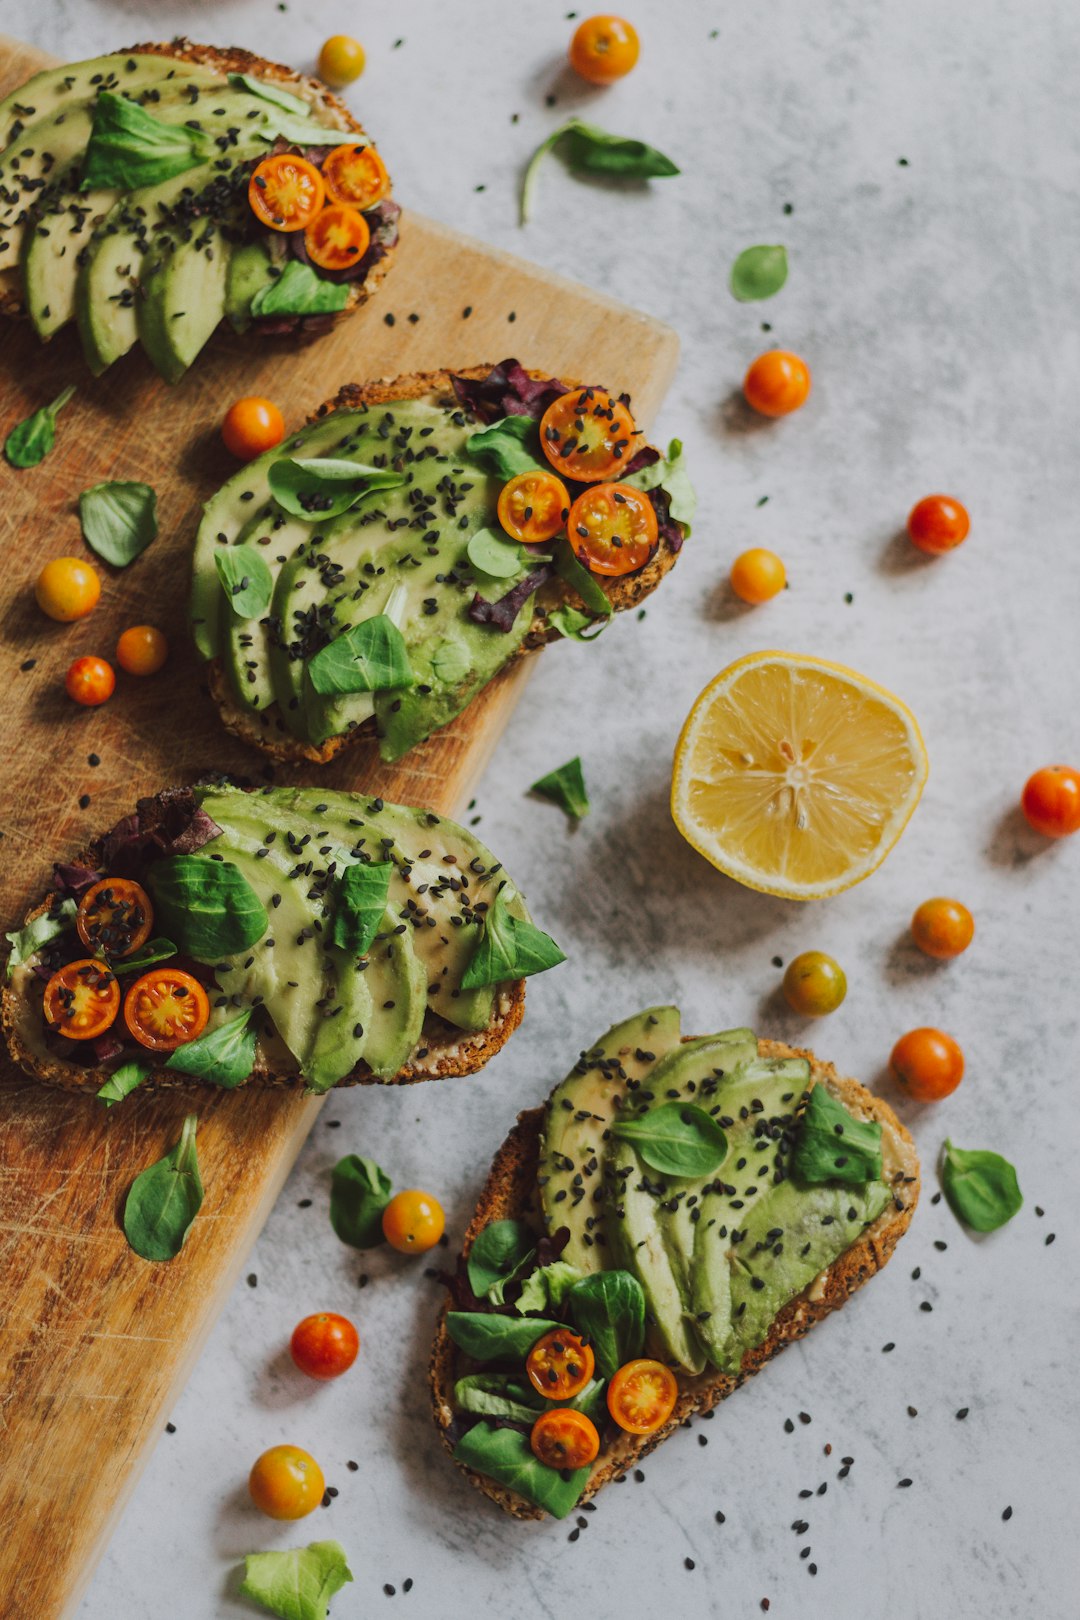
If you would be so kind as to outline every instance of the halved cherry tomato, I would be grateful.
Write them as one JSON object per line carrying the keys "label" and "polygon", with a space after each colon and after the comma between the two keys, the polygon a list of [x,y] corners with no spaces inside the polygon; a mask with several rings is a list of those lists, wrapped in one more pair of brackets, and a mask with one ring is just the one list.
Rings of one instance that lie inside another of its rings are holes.
{"label": "halved cherry tomato", "polygon": [[386,196],[390,188],[390,179],[381,156],[373,146],[350,143],[333,148],[324,160],[321,170],[327,195],[335,202],[343,203],[359,209],[369,208]]}
{"label": "halved cherry tomato", "polygon": [[120,988],[115,976],[103,961],[83,958],[68,964],[52,975],[46,986],[44,996],[44,1014],[47,1022],[68,1038],[74,1040],[88,1040],[98,1037],[114,1023],[120,1006]]}
{"label": "halved cherry tomato", "polygon": [[251,209],[262,223],[278,231],[291,232],[306,229],[322,208],[325,196],[324,182],[318,168],[308,160],[296,154],[287,152],[270,156],[257,165],[249,181],[248,196]]}
{"label": "halved cherry tomato", "polygon": [[146,891],[135,881],[124,879],[106,878],[94,884],[84,892],[79,903],[76,920],[77,932],[87,948],[108,957],[128,957],[149,939],[153,922],[153,908]]}
{"label": "halved cherry tomato", "polygon": [[606,1397],[609,1411],[616,1424],[626,1432],[636,1434],[652,1434],[664,1425],[672,1414],[678,1395],[677,1382],[671,1370],[661,1362],[649,1359],[636,1359],[621,1366],[610,1381]]}
{"label": "halved cherry tomato", "polygon": [[115,675],[110,665],[100,657],[88,655],[78,658],[70,665],[65,678],[65,686],[68,696],[75,702],[83,706],[99,706],[108,700],[115,689]]}
{"label": "halved cherry tomato", "polygon": [[926,554],[941,555],[959,546],[968,536],[970,529],[969,513],[960,502],[947,495],[931,495],[920,500],[910,512],[907,522],[909,536],[915,546]]}
{"label": "halved cherry tomato", "polygon": [[935,1028],[921,1027],[908,1032],[897,1041],[891,1054],[890,1063],[894,1076],[912,1098],[920,1102],[934,1102],[952,1094],[962,1081],[965,1065],[962,1049],[952,1036]]}
{"label": "halved cherry tomato", "polygon": [[584,482],[595,482],[613,478],[634,456],[639,435],[627,406],[602,388],[584,387],[560,396],[547,408],[541,422],[541,443],[545,455],[556,471],[569,478]]}
{"label": "halved cherry tomato", "polygon": [[359,1350],[359,1338],[354,1324],[342,1315],[323,1312],[304,1317],[294,1330],[290,1342],[290,1354],[297,1368],[311,1378],[330,1381],[347,1371],[355,1361]]}
{"label": "halved cherry tomato", "polygon": [[155,627],[146,625],[132,626],[122,633],[117,643],[116,654],[117,661],[125,672],[137,676],[148,676],[156,673],[162,668],[168,657],[168,642],[163,633]]}
{"label": "halved cherry tomato", "polygon": [[393,1196],[382,1213],[383,1234],[391,1247],[402,1253],[422,1253],[434,1247],[442,1236],[445,1225],[445,1216],[442,1207],[434,1197],[419,1189],[406,1189]]}
{"label": "halved cherry tomato", "polygon": [[629,73],[637,63],[640,47],[638,36],[632,25],[618,16],[601,14],[587,19],[580,23],[573,37],[569,51],[570,64],[578,74],[593,84],[608,85]]}
{"label": "halved cherry tomato", "polygon": [[540,471],[530,471],[514,476],[504,485],[498,497],[497,510],[499,522],[504,530],[515,539],[526,544],[540,543],[549,540],[559,533],[567,521],[570,507],[570,496],[564,484],[552,474]]}
{"label": "halved cherry tomato", "polygon": [[228,451],[241,461],[249,461],[280,443],[285,434],[285,424],[281,411],[273,401],[263,396],[247,396],[235,401],[229,408],[222,421],[222,439]]}
{"label": "halved cherry tomato", "polygon": [[539,1461],[554,1469],[576,1469],[587,1465],[594,1461],[599,1451],[599,1434],[593,1422],[583,1413],[572,1408],[553,1408],[541,1414],[533,1425],[530,1436],[531,1449]]}
{"label": "halved cherry tomato", "polygon": [[1038,769],[1028,780],[1022,794],[1022,808],[1024,815],[1032,829],[1046,837],[1057,838],[1071,836],[1080,830],[1080,771],[1065,765],[1057,764]]}
{"label": "halved cherry tomato", "polygon": [[249,1492],[255,1505],[266,1515],[277,1520],[296,1520],[312,1512],[319,1504],[325,1493],[324,1476],[316,1460],[306,1451],[291,1445],[278,1445],[264,1452],[255,1462],[249,1475]]}
{"label": "halved cherry tomato", "polygon": [[201,1034],[209,1018],[209,1002],[205,989],[194,976],[177,969],[166,967],[153,970],[138,978],[127,992],[124,1002],[124,1018],[131,1035],[142,1045],[154,1051],[172,1051]]}
{"label": "halved cherry tomato", "polygon": [[526,1361],[527,1374],[535,1389],[549,1400],[558,1401],[571,1399],[587,1386],[593,1376],[595,1361],[593,1349],[572,1331],[557,1329],[544,1335],[532,1347]]}
{"label": "halved cherry tomato", "polygon": [[334,271],[347,269],[361,260],[370,243],[370,230],[364,216],[353,206],[335,203],[325,207],[305,230],[304,243],[309,258],[322,269]]}
{"label": "halved cherry tomato", "polygon": [[567,523],[567,535],[578,560],[590,571],[609,576],[620,576],[641,568],[650,558],[657,544],[658,534],[656,514],[647,494],[625,484],[612,483],[598,485],[586,490],[572,505]]}

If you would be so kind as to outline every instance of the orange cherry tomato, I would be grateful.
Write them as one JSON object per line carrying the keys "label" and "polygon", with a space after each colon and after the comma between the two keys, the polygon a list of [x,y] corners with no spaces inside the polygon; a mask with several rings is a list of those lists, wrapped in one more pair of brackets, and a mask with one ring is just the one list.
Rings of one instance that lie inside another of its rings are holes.
{"label": "orange cherry tomato", "polygon": [[124,1018],[131,1035],[142,1045],[152,1050],[170,1052],[200,1035],[207,1024],[210,1009],[206,990],[191,974],[169,967],[162,967],[140,976],[127,992],[124,1002]]}
{"label": "orange cherry tomato", "polygon": [[370,229],[362,213],[350,205],[336,203],[323,208],[305,232],[304,241],[309,258],[322,269],[336,271],[347,269],[362,259],[370,243]]}
{"label": "orange cherry tomato", "polygon": [[1080,828],[1080,770],[1058,764],[1041,768],[1030,777],[1024,788],[1021,802],[1024,815],[1032,829],[1047,837],[1058,838],[1074,835]]}
{"label": "orange cherry tomato", "polygon": [[570,496],[563,482],[552,474],[540,471],[530,471],[513,476],[500,491],[497,507],[498,519],[503,529],[516,540],[529,544],[545,542],[558,534],[566,524],[570,508]]}
{"label": "orange cherry tomato", "polygon": [[913,508],[907,520],[908,534],[914,545],[923,552],[933,555],[943,554],[957,547],[967,538],[970,528],[969,514],[960,502],[946,495],[931,495],[920,500]]}
{"label": "orange cherry tomato", "polygon": [[634,68],[639,57],[640,45],[637,33],[629,22],[615,15],[597,15],[580,23],[574,34],[569,50],[569,59],[572,67],[582,77],[593,84],[605,85],[622,78]]}
{"label": "orange cherry tomato", "polygon": [[639,436],[627,406],[602,388],[585,387],[560,395],[546,410],[541,422],[540,437],[545,456],[555,469],[565,477],[584,482],[594,482],[611,479],[630,461],[635,453]]}
{"label": "orange cherry tomato", "polygon": [[107,701],[115,689],[115,675],[111,667],[105,660],[95,656],[84,656],[75,660],[68,669],[65,679],[65,686],[68,696],[77,703],[84,706],[98,706]]}
{"label": "orange cherry tomato", "polygon": [[259,163],[251,175],[248,192],[250,206],[261,223],[275,230],[290,232],[306,229],[322,208],[325,196],[324,182],[318,168],[308,160],[294,153],[287,152],[270,156]]}
{"label": "orange cherry tomato", "polygon": [[347,1371],[355,1362],[359,1348],[359,1338],[355,1327],[346,1317],[332,1313],[318,1313],[305,1317],[294,1329],[290,1343],[291,1357],[297,1368],[308,1376],[320,1380],[332,1380]]}
{"label": "orange cherry tomato", "polygon": [[154,915],[152,905],[146,892],[138,883],[126,879],[106,878],[94,884],[84,892],[79,902],[76,920],[78,934],[87,948],[107,958],[130,956],[150,938]]}
{"label": "orange cherry tomato", "polygon": [[249,1492],[254,1503],[265,1515],[277,1520],[296,1520],[312,1512],[322,1500],[325,1492],[325,1480],[319,1465],[309,1453],[292,1445],[279,1445],[269,1449],[256,1460],[249,1477]]}
{"label": "orange cherry tomato", "polygon": [[783,561],[777,554],[765,548],[751,548],[738,556],[732,566],[730,576],[731,588],[741,600],[749,604],[758,605],[771,599],[784,589],[786,584],[786,573]]}
{"label": "orange cherry tomato", "polygon": [[625,1432],[636,1434],[651,1434],[663,1426],[671,1415],[678,1397],[678,1386],[674,1375],[668,1367],[659,1361],[648,1359],[636,1359],[621,1366],[609,1383],[606,1400],[611,1417]]}
{"label": "orange cherry tomato", "polygon": [[74,557],[60,557],[47,562],[39,574],[35,588],[37,604],[46,615],[59,622],[71,622],[89,614],[100,599],[101,587],[100,578],[92,565]]}
{"label": "orange cherry tomato", "polygon": [[756,412],[771,417],[782,417],[798,409],[805,403],[811,388],[810,372],[804,361],[795,354],[785,351],[767,351],[752,362],[744,380],[744,392],[747,402]]}
{"label": "orange cherry tomato", "polygon": [[538,1417],[530,1433],[530,1447],[539,1461],[554,1469],[576,1469],[592,1463],[599,1453],[599,1434],[593,1422],[583,1413],[571,1408],[552,1408]]}
{"label": "orange cherry tomato", "polygon": [[44,994],[44,1015],[47,1022],[68,1038],[74,1040],[89,1040],[97,1037],[110,1027],[116,1019],[120,1004],[120,988],[115,976],[103,961],[94,959],[81,959],[68,964],[53,974],[47,983]]}
{"label": "orange cherry tomato", "polygon": [[964,1056],[958,1044],[948,1033],[932,1028],[922,1027],[908,1032],[895,1045],[891,1055],[890,1064],[895,1077],[912,1098],[920,1102],[933,1102],[948,1096],[959,1086],[964,1074]]}
{"label": "orange cherry tomato", "polygon": [[369,208],[388,194],[390,187],[390,179],[382,158],[373,146],[350,143],[333,148],[324,160],[321,170],[327,196],[335,202],[346,204],[362,210]]}
{"label": "orange cherry tomato", "polygon": [[153,626],[141,625],[132,627],[122,633],[117,643],[116,658],[119,665],[126,673],[140,677],[155,674],[162,668],[168,657],[168,643],[164,634]]}
{"label": "orange cherry tomato", "polygon": [[362,74],[366,59],[362,45],[351,36],[335,35],[326,40],[320,50],[318,61],[319,76],[331,86],[340,87],[352,82]]}
{"label": "orange cherry tomato", "polygon": [[421,1253],[431,1249],[439,1242],[445,1227],[444,1211],[438,1201],[427,1193],[417,1189],[407,1189],[395,1195],[383,1210],[382,1225],[385,1238],[392,1247],[402,1253]]}
{"label": "orange cherry tomato", "polygon": [[914,940],[919,949],[931,957],[942,960],[951,959],[963,953],[972,942],[975,929],[974,920],[969,910],[959,901],[946,898],[932,898],[922,903],[915,912],[911,924]]}
{"label": "orange cherry tomato", "polygon": [[249,461],[280,443],[285,434],[285,423],[281,412],[274,402],[262,396],[248,396],[235,401],[228,409],[222,423],[222,438],[229,452],[242,461]]}
{"label": "orange cherry tomato", "polygon": [[569,1400],[582,1391],[592,1379],[596,1360],[592,1348],[576,1334],[568,1330],[556,1329],[544,1335],[532,1347],[526,1361],[527,1374],[535,1389],[546,1398],[555,1401]]}
{"label": "orange cherry tomato", "polygon": [[577,559],[590,571],[608,576],[621,576],[640,568],[648,562],[657,545],[658,533],[655,510],[646,493],[625,484],[612,483],[593,486],[581,494],[572,505],[567,522],[567,534]]}

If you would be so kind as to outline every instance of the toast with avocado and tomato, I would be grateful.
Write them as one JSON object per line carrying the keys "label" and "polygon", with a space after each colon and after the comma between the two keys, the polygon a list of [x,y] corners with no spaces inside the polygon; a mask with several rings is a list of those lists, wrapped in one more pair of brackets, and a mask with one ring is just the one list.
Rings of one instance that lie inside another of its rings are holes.
{"label": "toast with avocado and tomato", "polygon": [[0,102],[0,312],[27,315],[43,340],[76,321],[87,363],[97,376],[139,342],[166,381],[178,382],[221,322],[253,335],[314,335],[366,300],[387,272],[397,238],[399,212],[383,161],[356,119],[321,82],[242,50],[200,45],[178,38],[40,72]]}
{"label": "toast with avocado and tomato", "polygon": [[912,1217],[919,1191],[919,1165],[911,1138],[887,1104],[813,1055],[738,1028],[702,1038],[683,1037],[676,1007],[650,1008],[616,1026],[584,1053],[544,1106],[524,1113],[498,1153],[468,1230],[438,1325],[429,1371],[435,1421],[447,1448],[473,1484],[516,1518],[564,1517],[608,1482],[619,1478],[693,1415],[708,1412],[779,1351],[844,1302],[886,1263]]}
{"label": "toast with avocado and tomato", "polygon": [[376,735],[383,759],[393,760],[455,718],[502,669],[531,650],[560,637],[594,640],[616,610],[637,606],[672,566],[689,531],[694,501],[677,440],[664,457],[636,430],[627,397],[546,377],[511,360],[457,372],[432,372],[343,389],[296,434],[237,473],[206,505],[194,550],[190,616],[197,649],[210,666],[210,686],[227,729],[280,760],[326,762],[351,741]]}
{"label": "toast with avocado and tomato", "polygon": [[341,1084],[402,1083],[473,1073],[501,1048],[523,1016],[525,977],[564,960],[556,944],[531,922],[523,897],[501,865],[470,832],[434,812],[394,805],[370,795],[300,789],[243,789],[219,780],[151,796],[73,861],[56,864],[53,890],[13,933],[1,1012],[11,1056],[42,1082],[117,1100],[136,1085],[304,1086],[317,1094]]}

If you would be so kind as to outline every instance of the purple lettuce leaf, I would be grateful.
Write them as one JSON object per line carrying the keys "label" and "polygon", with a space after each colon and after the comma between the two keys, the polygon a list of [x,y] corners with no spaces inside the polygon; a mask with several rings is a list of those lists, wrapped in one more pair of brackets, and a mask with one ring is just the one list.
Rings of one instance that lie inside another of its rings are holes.
{"label": "purple lettuce leaf", "polygon": [[541,380],[531,378],[517,359],[509,358],[493,368],[484,379],[469,379],[454,375],[452,381],[454,391],[461,405],[473,416],[487,424],[511,415],[526,415],[539,420],[553,400],[569,390],[556,378]]}
{"label": "purple lettuce leaf", "polygon": [[681,525],[670,514],[670,500],[667,493],[659,485],[646,493],[652,502],[656,514],[659,537],[667,541],[670,551],[676,554],[680,551],[684,541],[684,534]]}
{"label": "purple lettuce leaf", "polygon": [[83,892],[97,882],[102,875],[100,871],[76,864],[54,862],[54,883],[56,888],[65,894],[77,899]]}
{"label": "purple lettuce leaf", "polygon": [[468,616],[474,623],[491,626],[506,634],[512,630],[520,609],[531,595],[554,574],[550,564],[545,564],[527,575],[502,597],[493,602],[488,601],[477,592],[468,610]]}

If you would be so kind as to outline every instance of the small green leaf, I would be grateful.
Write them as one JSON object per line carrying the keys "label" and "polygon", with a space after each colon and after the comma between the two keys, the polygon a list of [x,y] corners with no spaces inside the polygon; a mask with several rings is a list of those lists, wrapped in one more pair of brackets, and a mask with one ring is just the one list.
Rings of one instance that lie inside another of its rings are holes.
{"label": "small green leaf", "polygon": [[792,1158],[794,1177],[808,1184],[835,1182],[858,1184],[880,1179],[882,1174],[881,1125],[877,1122],[856,1119],[822,1084],[816,1084],[811,1091],[806,1107],[798,1122],[798,1136]]}
{"label": "small green leaf", "polygon": [[7,978],[11,977],[13,970],[24,962],[51,940],[74,925],[77,910],[76,901],[66,898],[55,909],[43,912],[19,929],[6,932],[4,936],[11,948],[7,964]]}
{"label": "small green leaf", "polygon": [[535,1254],[535,1236],[523,1220],[506,1219],[492,1222],[482,1229],[471,1246],[467,1262],[469,1285],[476,1298],[482,1299],[489,1295],[489,1291],[498,1285],[504,1286]]}
{"label": "small green leaf", "polygon": [[580,757],[576,757],[532,784],[530,791],[554,802],[574,819],[581,819],[589,813],[590,805],[584,781]]}
{"label": "small green leaf", "polygon": [[500,419],[466,439],[466,453],[487,471],[505,481],[521,473],[539,470],[551,471],[543,457],[539,437],[539,424],[531,416],[520,414]]}
{"label": "small green leaf", "polygon": [[[568,541],[564,537],[554,543],[554,563],[556,574],[574,590],[591,614],[610,617],[614,611],[611,601],[596,578],[579,561]],[[625,482],[632,483],[634,478],[627,478]]]}
{"label": "small green leaf", "polygon": [[152,1065],[139,1060],[132,1060],[118,1067],[98,1091],[95,1095],[108,1108],[122,1100],[143,1083],[152,1071]]}
{"label": "small green leaf", "polygon": [[201,854],[174,856],[154,862],[147,877],[158,919],[178,943],[180,949],[197,960],[212,964],[255,943],[267,930],[269,913],[236,865]]}
{"label": "small green leaf", "polygon": [[559,1327],[559,1322],[532,1317],[527,1318],[506,1316],[487,1312],[463,1312],[449,1311],[445,1319],[447,1331],[453,1342],[468,1355],[478,1361],[526,1358],[533,1345],[546,1333]]}
{"label": "small green leaf", "polygon": [[565,638],[584,642],[595,641],[610,622],[610,618],[599,618],[570,607],[558,607],[548,611],[546,617],[547,624]]}
{"label": "small green leaf", "polygon": [[538,1313],[549,1309],[558,1310],[567,1294],[582,1278],[582,1272],[575,1266],[568,1262],[557,1260],[547,1265],[536,1268],[527,1277],[514,1307],[519,1314]]}
{"label": "small green leaf", "polygon": [[54,447],[57,416],[74,395],[76,387],[70,386],[63,390],[51,404],[42,407],[14,426],[5,439],[4,452],[9,464],[18,469],[25,469],[38,465]]}
{"label": "small green leaf", "polygon": [[665,154],[637,139],[615,135],[572,117],[551,133],[532,155],[525,172],[521,198],[521,223],[525,224],[530,216],[538,169],[545,155],[557,146],[572,172],[598,174],[610,177],[639,179],[665,177],[679,174],[680,170]]}
{"label": "small green leaf", "polygon": [[158,534],[155,490],[145,483],[109,481],[90,487],[79,496],[80,521],[85,542],[105,561],[117,567],[125,567],[144,551]]}
{"label": "small green leaf", "polygon": [[248,1007],[237,1017],[178,1047],[168,1058],[165,1067],[228,1089],[234,1089],[248,1079],[254,1067],[256,1052],[256,1033],[250,1026],[253,1009]]}
{"label": "small green leaf", "polygon": [[560,1520],[568,1517],[579,1500],[589,1477],[589,1466],[584,1466],[571,1472],[550,1467],[538,1460],[532,1452],[528,1435],[512,1428],[496,1428],[483,1418],[460,1439],[453,1452],[454,1458],[469,1468],[485,1474],[514,1491]]}
{"label": "small green leaf", "polygon": [[330,1218],[334,1231],[341,1241],[358,1249],[374,1248],[385,1241],[382,1225],[382,1213],[391,1199],[392,1181],[374,1161],[355,1155],[348,1155],[337,1162],[332,1173],[330,1207]]}
{"label": "small green leaf", "polygon": [[349,285],[345,283],[334,283],[318,276],[311,266],[292,259],[281,274],[260,286],[252,297],[249,314],[256,318],[268,318],[284,316],[301,316],[338,312],[348,303]]}
{"label": "small green leaf", "polygon": [[101,90],[94,105],[93,123],[83,160],[81,190],[102,189],[129,191],[146,186],[155,186],[202,164],[212,149],[211,136],[186,124],[167,124],[148,113],[142,106],[124,96]]}
{"label": "small green leaf", "polygon": [[944,1145],[941,1169],[942,1185],[948,1202],[957,1218],[978,1232],[992,1232],[1005,1224],[1022,1208],[1023,1200],[1014,1165],[992,1150],[964,1150],[954,1147],[947,1138]]}
{"label": "small green leaf", "polygon": [[149,941],[130,956],[109,962],[112,972],[118,977],[131,973],[140,973],[152,965],[169,959],[177,954],[177,946],[168,938],[160,937]]}
{"label": "small green leaf", "polygon": [[343,459],[315,458],[300,460],[281,456],[271,464],[268,475],[270,491],[278,505],[290,514],[314,523],[322,522],[341,515],[375,492],[400,486],[406,482],[405,474]]}
{"label": "small green leaf", "polygon": [[743,302],[757,301],[772,297],[784,287],[788,274],[788,262],[786,250],[782,245],[757,245],[746,249],[734,260],[730,276],[730,289],[736,299]]}
{"label": "small green leaf", "polygon": [[125,1234],[132,1249],[144,1259],[160,1262],[170,1261],[180,1252],[203,1201],[203,1190],[196,1153],[197,1115],[191,1114],[185,1118],[180,1139],[175,1147],[136,1178],[125,1200],[123,1220]]}
{"label": "small green leaf", "polygon": [[344,1585],[353,1581],[344,1550],[336,1540],[311,1543],[304,1548],[253,1553],[245,1556],[245,1575],[238,1591],[283,1620],[327,1620],[330,1600]]}
{"label": "small green leaf", "polygon": [[621,1118],[610,1126],[611,1135],[632,1145],[644,1163],[663,1174],[697,1178],[712,1175],[723,1164],[728,1152],[727,1136],[714,1118],[697,1105],[672,1101],[650,1110],[635,1119]]}
{"label": "small green leaf", "polygon": [[253,546],[242,544],[217,548],[214,553],[214,561],[221,584],[236,617],[244,620],[262,617],[266,612],[272,598],[274,583],[270,569],[259,551]]}
{"label": "small green leaf", "polygon": [[645,1296],[638,1278],[623,1270],[604,1270],[587,1276],[571,1288],[568,1297],[570,1316],[578,1330],[594,1349],[597,1373],[609,1380],[622,1365],[642,1355],[645,1339]]}
{"label": "small green leaf", "polygon": [[494,579],[508,579],[521,572],[524,565],[524,555],[521,546],[502,533],[490,528],[482,528],[471,537],[466,548],[467,557],[473,568],[482,574]]}
{"label": "small green leaf", "polygon": [[623,481],[644,491],[659,487],[668,495],[670,516],[681,524],[688,538],[691,533],[691,527],[696,511],[696,494],[684,464],[682,442],[674,438],[669,444],[667,456],[629,476]]}
{"label": "small green leaf", "polygon": [[548,1404],[523,1375],[510,1373],[480,1372],[458,1379],[454,1387],[454,1403],[463,1411],[531,1425]]}
{"label": "small green leaf", "polygon": [[414,685],[415,681],[404,637],[390,618],[384,613],[362,621],[331,641],[308,661],[306,668],[313,689],[323,695],[364,691],[381,691]]}
{"label": "small green leaf", "polygon": [[308,102],[275,84],[259,80],[250,75],[231,71],[227,76],[228,82],[233,88],[242,89],[284,111],[306,118],[311,115],[311,108]]}
{"label": "small green leaf", "polygon": [[461,988],[467,990],[541,973],[567,959],[552,938],[530,923],[512,916],[501,890],[484,916],[482,932],[461,980]]}
{"label": "small green leaf", "polygon": [[367,863],[358,862],[346,867],[336,882],[334,890],[334,906],[331,936],[334,946],[355,956],[367,954],[385,916],[390,880],[395,870],[393,862]]}

